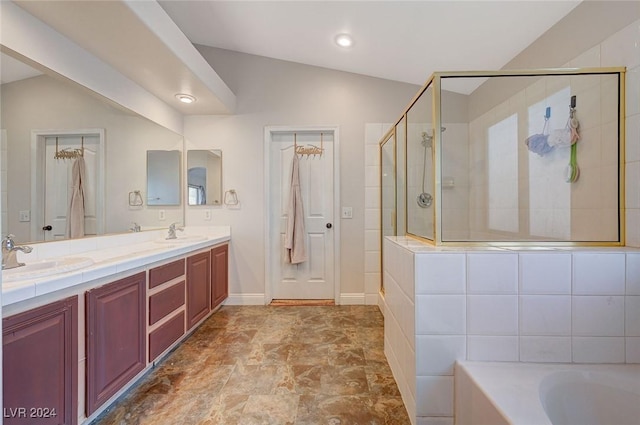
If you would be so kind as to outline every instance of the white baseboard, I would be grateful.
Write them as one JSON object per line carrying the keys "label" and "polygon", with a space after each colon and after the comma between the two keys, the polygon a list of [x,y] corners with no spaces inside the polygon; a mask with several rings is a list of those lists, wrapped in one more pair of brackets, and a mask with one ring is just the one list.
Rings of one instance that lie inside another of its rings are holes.
{"label": "white baseboard", "polygon": [[340,296],[340,305],[365,305],[365,293],[341,293]]}
{"label": "white baseboard", "polygon": [[[350,293],[342,293],[339,299],[340,305],[380,305],[379,294]],[[226,305],[265,305],[265,295],[262,293],[251,293],[247,294],[230,294],[226,301],[223,303]]]}
{"label": "white baseboard", "polygon": [[227,305],[265,305],[265,293],[250,293],[248,294],[229,294],[229,296],[226,300],[224,304]]}

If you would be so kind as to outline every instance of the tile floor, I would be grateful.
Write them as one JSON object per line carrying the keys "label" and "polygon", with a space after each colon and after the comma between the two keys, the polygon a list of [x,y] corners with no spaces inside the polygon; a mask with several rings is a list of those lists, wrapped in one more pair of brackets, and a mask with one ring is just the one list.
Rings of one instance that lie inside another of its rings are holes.
{"label": "tile floor", "polygon": [[304,425],[403,425],[410,424],[405,408],[383,352],[383,318],[377,306],[224,306],[199,327],[195,333],[165,359],[135,387],[127,393],[92,424],[97,425],[149,424],[158,425],[235,425],[281,424]]}

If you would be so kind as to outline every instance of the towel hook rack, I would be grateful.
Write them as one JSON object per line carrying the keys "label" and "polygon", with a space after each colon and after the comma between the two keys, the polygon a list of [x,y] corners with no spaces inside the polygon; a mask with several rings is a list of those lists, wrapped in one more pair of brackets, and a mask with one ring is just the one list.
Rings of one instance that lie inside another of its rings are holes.
{"label": "towel hook rack", "polygon": [[84,136],[81,136],[81,148],[67,148],[59,149],[59,139],[56,135],[56,151],[53,159],[76,159],[84,156]]}
{"label": "towel hook rack", "polygon": [[294,132],[294,152],[297,154],[310,156],[308,155],[314,155],[314,157],[318,155],[322,156],[324,151],[323,142],[323,132],[320,133],[320,147],[314,145],[302,146],[297,146],[297,133]]}

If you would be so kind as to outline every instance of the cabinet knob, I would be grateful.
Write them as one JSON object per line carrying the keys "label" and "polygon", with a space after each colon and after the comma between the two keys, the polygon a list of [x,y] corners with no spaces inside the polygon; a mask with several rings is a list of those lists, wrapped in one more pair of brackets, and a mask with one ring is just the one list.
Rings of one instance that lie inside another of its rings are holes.
{"label": "cabinet knob", "polygon": [[332,227],[332,223],[327,223],[326,226],[327,229],[331,229]]}
{"label": "cabinet knob", "polygon": [[52,230],[52,226],[51,225],[47,225],[43,227],[42,230],[46,231],[50,231]]}

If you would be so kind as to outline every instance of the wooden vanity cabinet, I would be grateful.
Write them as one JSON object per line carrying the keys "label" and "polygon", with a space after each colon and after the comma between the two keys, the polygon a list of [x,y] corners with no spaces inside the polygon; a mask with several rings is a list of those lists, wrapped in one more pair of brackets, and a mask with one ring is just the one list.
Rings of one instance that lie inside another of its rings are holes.
{"label": "wooden vanity cabinet", "polygon": [[77,424],[78,366],[78,297],[74,296],[3,319],[3,388],[4,424],[48,424],[73,425]]}
{"label": "wooden vanity cabinet", "polygon": [[228,296],[228,243],[214,248],[211,251],[211,309],[213,309],[223,302]]}
{"label": "wooden vanity cabinet", "polygon": [[210,312],[211,280],[210,251],[198,253],[187,258],[187,274],[186,278],[187,284],[187,329],[190,329],[202,319]]}
{"label": "wooden vanity cabinet", "polygon": [[86,413],[88,417],[140,372],[145,368],[146,342],[146,272],[137,274],[91,290],[86,293],[86,323],[87,387]]}
{"label": "wooden vanity cabinet", "polygon": [[185,312],[186,294],[185,271],[185,258],[150,269],[149,273],[149,362],[153,362],[160,355],[185,334]]}

